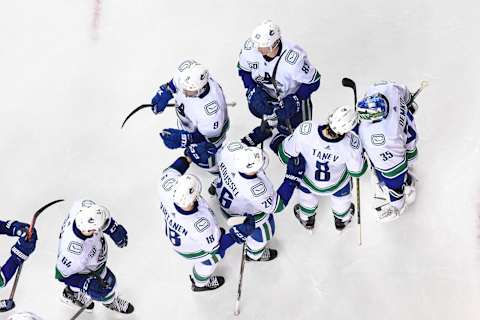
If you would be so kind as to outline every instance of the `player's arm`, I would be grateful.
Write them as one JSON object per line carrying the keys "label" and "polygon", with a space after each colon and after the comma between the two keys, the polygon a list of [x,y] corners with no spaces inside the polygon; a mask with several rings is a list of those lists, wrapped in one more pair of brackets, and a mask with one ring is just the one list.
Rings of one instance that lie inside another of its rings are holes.
{"label": "player's arm", "polygon": [[34,228],[30,240],[26,240],[26,232],[27,224],[16,221],[0,221],[0,228],[1,234],[6,234],[12,236],[17,236],[19,237],[16,243],[11,247],[11,255],[0,270],[0,287],[4,287],[13,276],[23,262],[28,259],[31,253],[35,250],[37,238],[36,230]]}
{"label": "player's arm", "polygon": [[244,44],[242,50],[240,51],[239,58],[237,65],[238,73],[244,85],[245,89],[253,89],[256,85],[256,84],[252,77],[252,65],[248,61],[248,57],[254,49],[254,44],[249,38]]}
{"label": "player's arm", "polygon": [[299,125],[291,135],[284,139],[282,143],[278,145],[277,154],[279,156],[280,160],[283,164],[287,164],[290,158],[299,156],[301,151],[301,144],[304,136],[308,135],[312,131],[313,123],[310,121],[305,121]]}
{"label": "player's arm", "polygon": [[310,98],[311,94],[317,90],[320,86],[320,81],[321,77],[320,74],[314,66],[308,60],[307,56],[303,56],[295,65],[294,72],[294,78],[297,82],[301,83],[295,94],[302,100],[306,100]]}
{"label": "player's arm", "polygon": [[167,106],[169,102],[173,97],[173,94],[176,93],[176,88],[172,79],[170,81],[166,83],[161,85],[151,100],[152,108],[153,113],[157,114],[163,112]]}
{"label": "player's arm", "polygon": [[365,173],[368,167],[368,163],[366,158],[364,155],[364,151],[361,142],[360,138],[352,131],[349,135],[348,155],[346,163],[349,174],[354,177],[359,177]]}

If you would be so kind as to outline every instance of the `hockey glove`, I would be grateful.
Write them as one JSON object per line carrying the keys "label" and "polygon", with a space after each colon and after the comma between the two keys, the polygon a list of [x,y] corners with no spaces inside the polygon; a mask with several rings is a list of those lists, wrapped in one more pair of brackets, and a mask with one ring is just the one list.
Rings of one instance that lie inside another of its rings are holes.
{"label": "hockey glove", "polygon": [[17,221],[7,221],[6,226],[6,227],[8,231],[8,235],[10,236],[25,237],[29,228],[29,224]]}
{"label": "hockey glove", "polygon": [[206,142],[201,142],[203,143],[189,145],[185,150],[185,156],[191,159],[194,163],[203,168],[210,168],[214,166],[216,162],[215,156],[218,149],[212,143]]}
{"label": "hockey glove", "polygon": [[172,149],[180,148],[180,147],[184,148],[190,143],[189,140],[190,133],[184,130],[175,129],[171,128],[167,128],[169,129],[164,129],[160,134],[161,137],[164,143],[167,148]]}
{"label": "hockey glove", "polygon": [[269,95],[258,85],[254,87],[247,90],[246,94],[249,108],[252,114],[259,118],[263,119],[263,115],[269,115],[273,113],[273,105],[269,103]]}
{"label": "hockey glove", "polygon": [[157,114],[163,112],[167,106],[169,101],[173,98],[172,90],[170,86],[171,80],[170,82],[165,84],[161,85],[155,96],[153,97],[151,102],[152,104],[152,110],[154,114]]}
{"label": "hockey glove", "polygon": [[255,128],[247,135],[241,139],[241,142],[247,145],[248,146],[255,146],[261,143],[267,139],[272,136],[272,128],[268,126],[269,125],[265,123],[264,126],[262,121],[262,125]]}
{"label": "hockey glove", "polygon": [[32,233],[31,239],[28,241],[25,236],[18,239],[16,243],[11,249],[11,254],[17,261],[20,264],[27,260],[30,254],[34,251],[36,246],[37,236],[35,229]]}
{"label": "hockey glove", "polygon": [[287,165],[287,168],[285,178],[286,180],[290,180],[295,183],[299,184],[301,181],[305,172],[305,170],[306,162],[304,158],[300,153],[298,157],[293,157],[289,158]]}
{"label": "hockey glove", "polygon": [[301,100],[296,95],[292,94],[287,96],[282,100],[283,104],[283,108],[277,108],[275,111],[278,117],[279,122],[280,121],[285,121],[293,116],[300,111],[301,104]]}
{"label": "hockey glove", "polygon": [[[89,276],[85,281],[81,290],[89,295],[93,300],[100,301],[104,300],[112,291],[114,286],[109,285],[106,281],[102,281],[98,279],[98,278],[94,276]],[[113,278],[114,279],[113,273],[109,270]],[[112,282],[115,283],[115,281]]]}
{"label": "hockey glove", "polygon": [[128,242],[128,234],[126,230],[123,226],[119,224],[118,224],[112,217],[108,227],[107,228],[104,232],[104,233],[108,234],[118,247],[122,248],[127,246]]}
{"label": "hockey glove", "polygon": [[235,242],[240,244],[245,242],[248,236],[249,236],[254,232],[255,228],[255,217],[252,215],[248,215],[242,224],[239,224],[234,226],[229,230],[229,234],[231,234]]}
{"label": "hockey glove", "polygon": [[285,206],[287,206],[289,201],[291,198],[295,189],[298,185],[298,184],[288,179],[284,179],[284,180],[280,186],[277,190],[277,193],[283,202]]}

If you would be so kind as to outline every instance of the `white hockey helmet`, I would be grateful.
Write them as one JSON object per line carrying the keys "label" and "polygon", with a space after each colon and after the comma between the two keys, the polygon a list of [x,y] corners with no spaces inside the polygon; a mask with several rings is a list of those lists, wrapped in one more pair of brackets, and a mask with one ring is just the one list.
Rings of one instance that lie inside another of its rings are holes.
{"label": "white hockey helmet", "polygon": [[41,318],[34,314],[29,312],[21,312],[19,313],[13,314],[9,316],[7,320],[42,320]]}
{"label": "white hockey helmet", "polygon": [[254,174],[263,168],[265,162],[265,158],[262,150],[256,147],[247,147],[240,149],[234,153],[234,164],[238,172],[246,174]]}
{"label": "white hockey helmet", "polygon": [[274,48],[279,42],[281,37],[280,30],[279,26],[270,20],[265,20],[252,31],[251,39],[257,48]]}
{"label": "white hockey helmet", "polygon": [[173,199],[175,204],[176,204],[182,208],[188,207],[194,203],[200,196],[202,188],[200,180],[195,176],[191,174],[185,174],[177,178],[176,184],[174,187]]}
{"label": "white hockey helmet", "polygon": [[357,124],[359,119],[358,114],[354,107],[346,106],[342,106],[335,109],[332,114],[328,118],[328,123],[331,130],[337,134],[342,135],[352,130]]}
{"label": "white hockey helmet", "polygon": [[80,231],[85,233],[93,231],[98,231],[102,230],[105,226],[110,217],[110,212],[106,207],[99,205],[95,204],[91,204],[88,206],[82,206],[78,212],[75,218],[75,222],[77,227]]}
{"label": "white hockey helmet", "polygon": [[209,78],[209,73],[207,69],[201,64],[193,60],[184,60],[178,67],[174,79],[175,85],[180,89],[184,91],[187,96],[197,96],[201,94],[204,90],[208,82]]}

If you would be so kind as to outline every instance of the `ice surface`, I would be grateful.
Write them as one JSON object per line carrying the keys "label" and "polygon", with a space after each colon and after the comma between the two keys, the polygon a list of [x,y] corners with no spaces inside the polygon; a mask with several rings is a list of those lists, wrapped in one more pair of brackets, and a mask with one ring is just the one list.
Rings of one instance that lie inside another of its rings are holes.
{"label": "ice surface", "polygon": [[[420,133],[417,202],[395,223],[379,225],[374,219],[370,196],[372,190],[368,177],[362,178],[363,245],[359,248],[357,225],[340,234],[335,231],[327,198],[321,203],[314,235],[309,235],[294,218],[290,206],[277,219],[277,235],[271,246],[279,249],[279,258],[272,263],[246,264],[240,319],[476,319],[480,297],[478,167],[480,145],[476,136],[479,113],[478,2],[470,1],[272,1],[153,1],[99,0],[4,1],[0,5],[0,192],[1,196],[0,219],[16,218],[27,222],[35,210],[51,200],[64,197],[67,201],[49,209],[38,219],[39,242],[35,253],[24,267],[16,296],[17,310],[32,310],[46,319],[67,319],[76,312],[59,302],[62,286],[53,278],[59,229],[71,202],[85,195],[106,205],[130,233],[129,247],[120,250],[111,243],[109,266],[116,274],[122,293],[134,303],[137,311],[127,319],[232,319],[237,286],[241,247],[231,250],[217,271],[226,277],[226,285],[213,293],[192,294],[187,275],[190,265],[173,252],[163,234],[163,223],[157,207],[156,183],[161,171],[179,154],[164,147],[157,134],[162,128],[175,126],[174,109],[156,117],[147,110],[135,115],[121,132],[120,125],[127,114],[138,104],[148,103],[157,86],[170,78],[176,65],[184,58],[195,58],[205,64],[223,87],[228,100],[239,104],[230,110],[232,122],[229,138],[242,137],[257,121],[247,111],[243,89],[235,69],[239,50],[255,25],[267,17],[280,24],[284,37],[303,46],[322,75],[322,87],[314,96],[314,119],[321,120],[338,105],[352,103],[351,92],[339,84],[344,75],[356,79],[360,94],[373,82],[385,79],[406,83],[413,91],[424,78],[431,84],[420,96],[417,123]],[[94,312],[80,319],[119,319],[117,315],[97,304]],[[13,239],[1,239],[0,256],[6,257]],[[205,182],[204,195],[217,207],[206,191],[211,177],[195,168]],[[272,154],[269,172],[284,170]],[[7,298],[11,285],[1,290],[1,298]],[[271,176],[277,186],[282,177]]]}

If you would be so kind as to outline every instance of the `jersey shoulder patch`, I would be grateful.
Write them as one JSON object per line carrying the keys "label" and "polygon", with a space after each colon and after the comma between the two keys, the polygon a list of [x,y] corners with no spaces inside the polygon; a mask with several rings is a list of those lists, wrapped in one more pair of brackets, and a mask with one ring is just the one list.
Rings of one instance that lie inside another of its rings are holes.
{"label": "jersey shoulder patch", "polygon": [[218,112],[219,108],[217,101],[212,101],[207,104],[206,104],[204,108],[207,115],[211,116]]}
{"label": "jersey shoulder patch", "polygon": [[255,197],[259,197],[266,193],[267,189],[267,188],[263,182],[260,182],[252,186],[250,190],[251,190],[253,196]]}
{"label": "jersey shoulder patch", "polygon": [[299,59],[300,55],[301,54],[297,51],[292,49],[289,49],[285,54],[285,58],[284,58],[287,63],[291,65],[295,65]]}
{"label": "jersey shoulder patch", "polygon": [[247,50],[248,51],[253,49],[254,48],[254,44],[252,40],[250,39],[252,38],[248,38],[245,42],[243,48],[243,50]]}
{"label": "jersey shoulder patch", "polygon": [[354,149],[359,149],[360,145],[360,141],[358,136],[354,134],[350,134],[350,146]]}
{"label": "jersey shoulder patch", "polygon": [[172,177],[167,177],[162,183],[161,187],[166,191],[171,191],[176,182],[176,179]]}
{"label": "jersey shoulder patch", "polygon": [[299,133],[302,135],[307,135],[311,133],[312,132],[313,122],[311,121],[305,121],[301,123],[299,127]]}
{"label": "jersey shoulder patch", "polygon": [[210,222],[205,217],[203,217],[199,219],[194,223],[195,229],[200,233],[206,230],[210,227]]}

